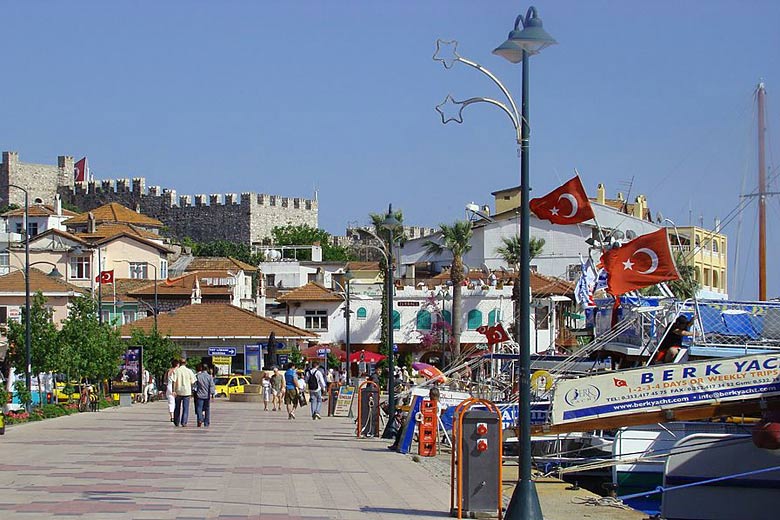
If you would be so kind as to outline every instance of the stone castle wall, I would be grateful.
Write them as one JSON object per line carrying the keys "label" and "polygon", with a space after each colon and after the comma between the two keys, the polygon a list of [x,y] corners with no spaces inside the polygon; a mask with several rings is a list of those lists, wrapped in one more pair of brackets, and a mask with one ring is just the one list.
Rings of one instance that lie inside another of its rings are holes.
{"label": "stone castle wall", "polygon": [[166,234],[180,238],[189,237],[197,241],[227,240],[242,243],[254,243],[270,237],[273,227],[288,225],[308,225],[318,228],[318,204],[316,200],[251,193],[234,194],[188,195],[177,197],[176,190],[150,186],[147,190],[145,178],[106,180],[95,182],[73,183],[74,159],[69,156],[59,156],[57,166],[21,163],[17,152],[3,152],[0,167],[0,205],[10,202],[23,206],[24,192],[9,187],[9,183],[18,185],[28,190],[31,204],[38,199],[45,203],[51,203],[58,192],[64,202],[87,211],[110,202],[116,202],[162,221],[168,229]]}
{"label": "stone castle wall", "polygon": [[239,197],[236,193],[206,195],[202,194],[177,196],[176,191],[153,186],[146,189],[144,178],[105,180],[100,182],[78,183],[73,187],[60,187],[59,192],[64,202],[74,205],[85,211],[92,209],[109,202],[117,202],[163,222],[168,229],[167,234],[181,238],[188,237],[198,241],[227,240],[242,243],[257,243],[271,236],[271,230],[276,226],[305,224],[318,228],[318,210],[317,201],[263,194],[243,193]]}
{"label": "stone castle wall", "polygon": [[23,163],[19,161],[19,156],[17,152],[3,152],[0,167],[0,205],[13,204],[24,206],[24,194],[21,190],[9,187],[9,183],[20,186],[28,191],[30,204],[40,201],[46,203],[52,203],[58,186],[73,186],[73,179],[74,161],[72,156],[59,156],[57,165],[50,165]]}

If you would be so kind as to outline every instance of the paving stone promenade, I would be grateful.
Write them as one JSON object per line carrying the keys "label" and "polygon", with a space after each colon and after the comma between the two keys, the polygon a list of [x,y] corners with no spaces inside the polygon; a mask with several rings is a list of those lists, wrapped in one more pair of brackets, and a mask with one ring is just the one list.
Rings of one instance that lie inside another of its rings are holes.
{"label": "paving stone promenade", "polygon": [[362,519],[443,518],[449,515],[449,482],[409,458],[386,450],[388,442],[380,439],[355,439],[351,421],[339,417],[313,421],[304,409],[296,421],[288,421],[286,413],[264,412],[255,404],[217,400],[212,407],[212,426],[208,429],[196,428],[192,413],[189,428],[174,428],[168,419],[166,404],[159,402],[81,414],[11,427],[0,438],[0,519],[190,519],[271,520],[302,519]]}

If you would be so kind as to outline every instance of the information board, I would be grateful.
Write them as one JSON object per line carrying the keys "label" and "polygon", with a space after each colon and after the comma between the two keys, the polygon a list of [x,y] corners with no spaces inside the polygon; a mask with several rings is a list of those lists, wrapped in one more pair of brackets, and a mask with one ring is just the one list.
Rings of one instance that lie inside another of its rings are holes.
{"label": "information board", "polygon": [[213,366],[217,368],[218,372],[217,373],[222,375],[226,374],[230,374],[232,371],[232,358],[228,356],[212,356],[212,362]]}
{"label": "information board", "polygon": [[341,417],[347,417],[349,413],[355,393],[355,387],[351,386],[342,386],[339,391],[335,409],[332,416]]}
{"label": "information board", "polygon": [[142,346],[129,347],[122,353],[118,369],[114,376],[109,381],[109,391],[112,393],[140,393],[142,388]]}

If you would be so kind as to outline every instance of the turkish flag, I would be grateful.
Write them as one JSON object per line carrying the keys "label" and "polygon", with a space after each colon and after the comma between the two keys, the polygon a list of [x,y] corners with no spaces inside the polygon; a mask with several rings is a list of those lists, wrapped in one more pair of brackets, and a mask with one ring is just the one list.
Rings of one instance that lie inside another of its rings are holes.
{"label": "turkish flag", "polygon": [[529,206],[536,216],[541,219],[548,220],[555,224],[577,224],[594,218],[594,213],[584,188],[579,177],[576,176],[543,197],[531,199]]}
{"label": "turkish flag", "polygon": [[99,282],[101,284],[108,284],[114,282],[114,269],[109,271],[101,271],[99,275],[96,278],[96,282]]}
{"label": "turkish flag", "polygon": [[653,285],[660,282],[680,279],[672,254],[667,235],[666,229],[661,229],[648,234],[642,235],[619,247],[608,250],[601,257],[601,262],[608,274],[607,285],[607,291],[614,296],[621,295],[629,291]]}
{"label": "turkish flag", "polygon": [[619,387],[626,387],[628,386],[627,381],[613,377],[613,382],[614,386]]}
{"label": "turkish flag", "polygon": [[488,345],[494,345],[498,343],[504,342],[509,340],[509,336],[501,324],[500,322],[494,326],[481,326],[477,328],[477,332],[484,334],[486,337],[486,341]]}
{"label": "turkish flag", "polygon": [[88,180],[88,171],[87,158],[85,157],[80,160],[74,164],[74,182],[84,182]]}

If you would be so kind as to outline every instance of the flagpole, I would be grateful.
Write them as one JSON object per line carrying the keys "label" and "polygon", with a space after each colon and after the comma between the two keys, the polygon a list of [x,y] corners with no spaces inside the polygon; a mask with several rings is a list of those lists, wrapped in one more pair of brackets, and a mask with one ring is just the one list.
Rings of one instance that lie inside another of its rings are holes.
{"label": "flagpole", "polygon": [[98,280],[98,321],[101,326],[103,322],[102,317],[102,284],[103,286],[102,276],[101,249],[99,245],[97,249],[98,253],[98,269],[99,273]]}

